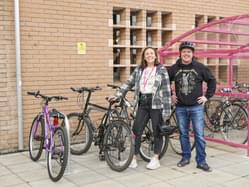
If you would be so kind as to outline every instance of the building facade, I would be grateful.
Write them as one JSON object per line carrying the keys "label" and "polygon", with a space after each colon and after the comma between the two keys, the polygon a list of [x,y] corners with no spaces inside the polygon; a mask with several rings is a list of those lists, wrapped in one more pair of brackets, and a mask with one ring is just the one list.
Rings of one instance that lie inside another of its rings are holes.
{"label": "building facade", "polygon": [[[100,0],[19,0],[20,26],[21,74],[23,125],[24,149],[27,149],[29,130],[33,118],[40,109],[40,101],[27,95],[27,91],[40,90],[43,94],[54,95],[61,95],[69,97],[69,101],[52,103],[51,107],[55,107],[65,113],[80,110],[77,105],[76,95],[70,91],[69,87],[92,86],[99,86],[104,87],[102,91],[94,95],[94,102],[105,105],[104,96],[112,94],[113,90],[105,88],[107,83],[122,82],[127,78],[134,68],[139,63],[142,50],[145,46],[151,46],[159,48],[175,37],[193,28],[199,24],[206,23],[212,20],[230,16],[243,14],[249,12],[249,0],[243,0],[173,0],[141,0],[133,1],[109,0],[105,1]],[[18,130],[16,76],[15,20],[14,13],[14,0],[0,0],[0,7],[0,80],[0,153],[18,151]]]}

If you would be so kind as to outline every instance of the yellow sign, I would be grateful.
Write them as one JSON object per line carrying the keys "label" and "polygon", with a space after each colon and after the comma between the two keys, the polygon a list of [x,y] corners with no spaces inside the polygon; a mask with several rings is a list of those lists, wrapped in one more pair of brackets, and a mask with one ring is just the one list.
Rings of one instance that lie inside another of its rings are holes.
{"label": "yellow sign", "polygon": [[77,45],[77,53],[80,54],[86,54],[86,43],[84,42],[78,42]]}

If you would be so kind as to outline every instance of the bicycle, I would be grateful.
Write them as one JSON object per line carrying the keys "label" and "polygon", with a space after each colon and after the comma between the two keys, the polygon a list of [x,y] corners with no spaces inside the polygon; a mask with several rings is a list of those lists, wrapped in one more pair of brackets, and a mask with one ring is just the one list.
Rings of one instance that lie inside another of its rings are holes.
{"label": "bicycle", "polygon": [[[176,154],[181,155],[182,155],[182,151],[180,141],[180,134],[179,127],[177,122],[176,115],[175,107],[173,105],[172,108],[172,112],[169,120],[170,126],[176,127],[174,133],[170,135],[169,140],[169,144],[171,148]],[[192,152],[195,147],[195,142],[194,135],[192,127],[192,124],[189,124],[189,131],[190,143],[191,150]]]}
{"label": "bicycle", "polygon": [[[64,122],[64,115],[63,115],[55,109],[49,112],[48,103],[53,100],[59,101],[60,100],[67,100],[67,97],[57,96],[45,96],[38,91],[36,92],[27,92],[28,95],[32,95],[36,98],[42,98],[42,110],[34,119],[30,130],[29,139],[29,152],[30,158],[34,161],[38,161],[41,155],[44,148],[46,153],[47,159],[47,163],[48,173],[51,180],[55,182],[61,179],[65,171],[67,165],[68,159],[68,150],[69,152],[68,138],[66,130],[63,126]],[[62,125],[58,125],[60,120],[62,120]]]}
{"label": "bicycle", "polygon": [[[134,152],[134,142],[130,128],[124,121],[120,120],[116,111],[112,109],[114,102],[109,102],[109,106],[107,108],[90,102],[90,100],[92,93],[101,89],[98,87],[92,88],[84,87],[79,88],[72,88],[70,89],[78,94],[78,98],[82,95],[84,99],[84,93],[87,93],[86,101],[83,108],[83,111],[79,113],[72,113],[68,114],[68,118],[70,122],[71,146],[71,153],[74,154],[79,155],[87,152],[91,146],[92,142],[94,142],[94,145],[99,147],[99,155],[100,160],[105,160],[111,169],[119,172],[125,170],[130,164],[132,160]],[[89,116],[92,110],[100,111],[104,113],[101,120],[100,124],[96,127]]]}
{"label": "bicycle", "polygon": [[[171,115],[170,120],[169,119],[170,123],[171,130],[167,133],[162,134],[163,138],[163,143],[161,153],[159,154],[159,158],[162,158],[166,152],[169,144],[174,152],[178,154],[181,154],[181,150],[179,138],[179,131],[177,123],[176,122],[175,111],[174,109]],[[139,152],[140,155],[143,160],[149,162],[152,157],[154,154],[153,149],[154,151],[154,140],[151,121],[149,121],[149,122],[145,127],[143,133],[141,137],[141,146]],[[132,112],[134,110],[133,106],[129,101],[125,95],[115,107],[119,112],[119,116],[121,116],[131,127],[134,120],[134,116],[133,114],[129,112],[129,108]],[[107,86],[112,88],[113,89],[120,89],[120,87],[116,85],[108,84]],[[195,146],[195,144],[193,139],[192,137],[191,146],[191,150],[193,150]]]}
{"label": "bicycle", "polygon": [[[247,106],[247,99],[239,98],[231,98],[226,96],[224,97],[218,97],[208,100],[205,105],[206,120],[206,126],[210,133],[208,136],[216,137],[214,136],[219,133],[222,139],[236,143],[240,143],[245,144],[247,141],[247,117],[248,115],[246,109],[245,111],[245,106]],[[232,88],[223,88],[219,91],[222,93],[231,93],[233,89],[239,89],[240,85],[236,85]]]}

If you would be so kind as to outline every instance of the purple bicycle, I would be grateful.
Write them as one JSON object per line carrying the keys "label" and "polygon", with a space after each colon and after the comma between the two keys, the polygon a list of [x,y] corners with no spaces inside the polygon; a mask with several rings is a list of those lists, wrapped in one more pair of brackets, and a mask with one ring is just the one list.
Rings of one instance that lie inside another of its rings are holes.
{"label": "purple bicycle", "polygon": [[67,100],[67,97],[57,96],[47,96],[40,94],[40,90],[36,92],[27,92],[28,95],[32,95],[37,98],[42,98],[42,110],[34,119],[30,130],[29,141],[29,153],[30,157],[33,161],[37,161],[41,156],[43,149],[45,149],[47,158],[47,166],[50,179],[55,182],[61,179],[64,173],[65,169],[67,165],[68,157],[69,146],[68,141],[68,136],[65,128],[64,115],[54,109],[49,112],[48,103],[53,100]]}

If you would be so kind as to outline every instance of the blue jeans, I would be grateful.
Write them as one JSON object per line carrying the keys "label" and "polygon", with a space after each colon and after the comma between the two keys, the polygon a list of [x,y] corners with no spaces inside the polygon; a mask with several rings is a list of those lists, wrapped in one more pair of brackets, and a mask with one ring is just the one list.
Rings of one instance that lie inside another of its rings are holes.
{"label": "blue jeans", "polygon": [[190,160],[191,154],[191,149],[189,137],[189,127],[191,121],[192,123],[192,127],[194,132],[194,136],[196,144],[196,161],[198,165],[201,164],[206,163],[206,159],[205,146],[206,145],[204,137],[204,109],[202,105],[198,105],[194,106],[177,106],[176,109],[176,116],[180,130],[180,139],[182,151],[182,158],[188,160]]}

